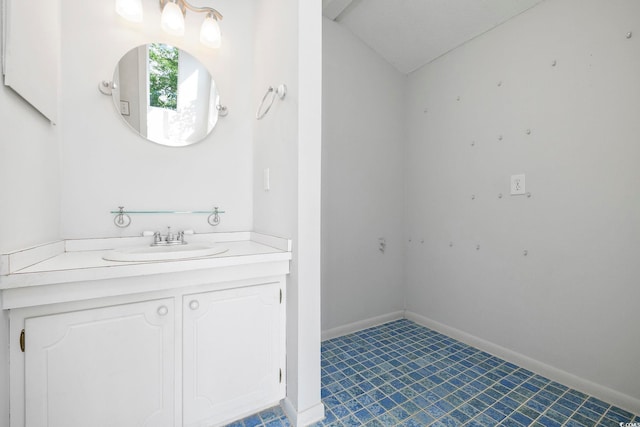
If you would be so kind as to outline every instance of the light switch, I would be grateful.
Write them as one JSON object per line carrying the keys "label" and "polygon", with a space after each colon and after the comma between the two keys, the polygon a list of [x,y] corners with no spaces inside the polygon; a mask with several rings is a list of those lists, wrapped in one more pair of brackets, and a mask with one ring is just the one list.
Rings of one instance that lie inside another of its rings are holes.
{"label": "light switch", "polygon": [[129,102],[127,101],[122,101],[121,99],[120,104],[120,111],[121,115],[125,116],[129,116],[130,115],[130,111]]}
{"label": "light switch", "polygon": [[264,191],[269,191],[270,189],[270,170],[269,168],[265,168],[263,171],[263,187]]}
{"label": "light switch", "polygon": [[525,174],[520,174],[516,175],[511,175],[511,190],[510,195],[523,195],[526,193],[525,186]]}

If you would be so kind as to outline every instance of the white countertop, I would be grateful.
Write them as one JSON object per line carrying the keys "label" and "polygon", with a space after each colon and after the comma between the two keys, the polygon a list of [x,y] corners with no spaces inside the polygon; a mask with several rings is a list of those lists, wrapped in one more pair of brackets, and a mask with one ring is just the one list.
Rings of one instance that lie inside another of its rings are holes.
{"label": "white countertop", "polygon": [[[63,246],[58,242],[2,256],[4,263],[8,265],[0,277],[0,290],[66,283],[131,277],[235,266],[246,264],[291,260],[290,240],[246,232],[239,233],[213,233],[194,236],[194,241],[213,241],[227,251],[208,257],[190,259],[136,262],[106,261],[102,257],[113,248],[130,246],[147,242],[138,238],[110,239],[86,239],[79,241],[65,241]],[[17,266],[13,270],[8,266],[12,264]]]}

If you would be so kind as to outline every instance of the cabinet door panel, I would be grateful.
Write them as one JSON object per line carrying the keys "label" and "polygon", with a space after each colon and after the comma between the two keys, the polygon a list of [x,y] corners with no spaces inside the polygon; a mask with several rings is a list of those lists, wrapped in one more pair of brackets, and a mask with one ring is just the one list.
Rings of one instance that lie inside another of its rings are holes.
{"label": "cabinet door panel", "polygon": [[172,426],[174,419],[174,320],[173,299],[167,299],[25,319],[26,343],[25,366],[26,427],[103,427]]}
{"label": "cabinet door panel", "polygon": [[183,384],[184,402],[184,426],[201,426],[219,423],[276,402],[285,396],[284,379],[280,377],[283,367],[284,347],[284,307],[280,300],[280,284],[276,283],[222,291],[184,296],[183,318],[184,322],[183,340],[184,364]]}

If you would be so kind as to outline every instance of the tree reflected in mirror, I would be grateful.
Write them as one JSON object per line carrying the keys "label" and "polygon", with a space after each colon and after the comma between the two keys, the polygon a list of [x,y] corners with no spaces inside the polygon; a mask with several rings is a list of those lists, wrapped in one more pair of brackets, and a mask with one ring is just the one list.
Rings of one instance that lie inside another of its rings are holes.
{"label": "tree reflected in mirror", "polygon": [[148,54],[149,80],[149,105],[153,107],[165,108],[176,111],[177,107],[178,83],[179,49],[164,44],[154,43],[149,45]]}

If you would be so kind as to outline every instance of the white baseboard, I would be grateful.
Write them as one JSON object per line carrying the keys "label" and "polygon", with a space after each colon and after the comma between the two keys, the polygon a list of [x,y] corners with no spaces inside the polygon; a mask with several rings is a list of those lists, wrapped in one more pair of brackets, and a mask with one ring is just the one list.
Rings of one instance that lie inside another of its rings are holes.
{"label": "white baseboard", "polygon": [[405,312],[405,318],[419,324],[439,332],[512,363],[569,387],[590,395],[635,414],[640,414],[640,400],[598,384],[579,377],[567,372],[508,349],[465,332],[412,312]]}
{"label": "white baseboard", "polygon": [[323,331],[322,332],[321,337],[322,341],[338,337],[376,326],[396,320],[405,318],[403,310],[394,312],[371,318]]}
{"label": "white baseboard", "polygon": [[299,413],[288,398],[286,398],[282,401],[281,405],[291,424],[295,427],[304,427],[319,422],[325,418],[325,409],[323,403],[321,402]]}

